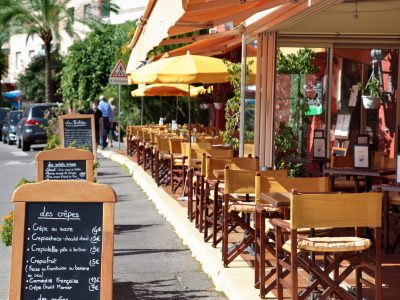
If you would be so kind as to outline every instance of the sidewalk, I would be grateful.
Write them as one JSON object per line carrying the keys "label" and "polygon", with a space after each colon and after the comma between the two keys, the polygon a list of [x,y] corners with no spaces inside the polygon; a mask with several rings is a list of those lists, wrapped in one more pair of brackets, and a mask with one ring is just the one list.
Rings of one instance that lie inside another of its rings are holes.
{"label": "sidewalk", "polygon": [[131,299],[207,299],[220,300],[227,299],[222,294],[215,291],[212,282],[202,270],[198,262],[192,258],[190,250],[186,247],[175,233],[173,228],[157,211],[154,205],[132,179],[128,172],[112,161],[99,157],[100,167],[98,171],[98,182],[112,186],[118,196],[115,213],[114,277],[114,294],[113,299],[120,300]]}
{"label": "sidewalk", "polygon": [[[147,173],[133,161],[121,154],[111,151],[104,150],[99,152],[105,157],[109,158],[127,168],[135,181],[155,205],[160,214],[164,216],[168,222],[172,225],[177,235],[181,238],[183,243],[192,251],[191,255],[200,263],[203,270],[213,281],[217,290],[223,292],[230,299],[259,299],[259,291],[254,288],[254,270],[249,267],[248,263],[240,258],[235,259],[231,264],[229,268],[224,268],[221,259],[220,247],[215,249],[210,244],[203,241],[203,236],[186,217],[186,208],[182,206],[161,188],[157,186],[151,176]],[[140,209],[136,212],[132,212],[132,216],[140,213]],[[115,249],[118,249],[118,239],[116,239]],[[115,259],[118,259],[118,250],[115,254]],[[118,213],[115,220],[119,220]],[[178,298],[171,297],[174,299],[182,299]],[[104,160],[101,160],[102,165]],[[100,178],[104,177],[101,174]]]}

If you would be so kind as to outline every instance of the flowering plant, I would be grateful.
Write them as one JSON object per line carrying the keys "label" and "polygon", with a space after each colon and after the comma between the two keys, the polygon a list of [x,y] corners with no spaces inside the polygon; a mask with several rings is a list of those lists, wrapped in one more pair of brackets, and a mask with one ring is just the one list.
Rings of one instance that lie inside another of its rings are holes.
{"label": "flowering plant", "polygon": [[5,246],[10,246],[12,243],[12,237],[13,217],[13,211],[8,211],[8,215],[2,217],[3,224],[0,225],[0,236],[1,240]]}

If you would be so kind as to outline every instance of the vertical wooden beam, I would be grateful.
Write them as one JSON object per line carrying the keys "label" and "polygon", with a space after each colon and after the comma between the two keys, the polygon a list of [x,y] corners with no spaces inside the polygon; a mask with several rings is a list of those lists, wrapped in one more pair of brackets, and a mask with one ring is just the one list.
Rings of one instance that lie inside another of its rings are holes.
{"label": "vertical wooden beam", "polygon": [[262,48],[263,34],[258,34],[257,39],[257,59],[256,64],[257,62],[256,69],[256,94],[255,113],[254,136],[254,144],[255,148],[254,151],[254,155],[260,157],[260,125],[261,103],[261,91],[262,57]]}
{"label": "vertical wooden beam", "polygon": [[261,95],[260,126],[260,151],[259,155],[260,161],[260,166],[265,166],[265,154],[266,148],[265,150],[266,140],[266,113],[267,91],[267,81],[268,79],[267,74],[268,60],[267,62],[268,48],[268,42],[267,33],[263,33],[263,37],[262,44],[263,44],[262,51],[262,73],[267,76],[262,76],[261,89]]}
{"label": "vertical wooden beam", "polygon": [[276,32],[268,32],[268,51],[266,59],[267,61],[267,77],[266,83],[267,87],[266,94],[266,100],[265,123],[266,128],[265,133],[265,153],[263,166],[264,165],[268,167],[273,167],[274,139],[274,117],[275,95],[276,61]]}
{"label": "vertical wooden beam", "polygon": [[[397,80],[397,84],[396,103],[396,120],[395,139],[395,150],[394,152],[395,156],[400,153],[399,148],[399,138],[400,114],[400,110],[399,99],[398,95],[400,90],[400,68],[398,64],[397,70],[398,68]],[[400,50],[397,51],[400,53]]]}
{"label": "vertical wooden beam", "polygon": [[328,47],[328,74],[327,95],[327,109],[326,130],[326,138],[327,136],[326,143],[327,143],[326,148],[327,150],[326,153],[328,159],[330,155],[330,139],[332,116],[331,117],[332,109],[332,94],[333,62],[333,46]]}

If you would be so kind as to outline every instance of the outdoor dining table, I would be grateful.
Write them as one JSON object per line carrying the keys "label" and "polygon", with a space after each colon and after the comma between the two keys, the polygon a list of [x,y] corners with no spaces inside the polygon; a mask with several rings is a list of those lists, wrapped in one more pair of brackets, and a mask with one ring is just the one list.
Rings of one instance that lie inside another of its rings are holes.
{"label": "outdoor dining table", "polygon": [[[342,167],[340,168],[330,168],[323,170],[323,174],[330,176],[331,188],[332,191],[334,187],[334,180],[335,176],[361,176],[365,178],[365,190],[368,191],[371,189],[371,178],[382,178],[387,184],[387,178],[384,176],[392,175],[396,173],[396,168],[374,169],[368,169],[348,167]],[[359,192],[359,187],[358,180],[355,180],[355,192]]]}
{"label": "outdoor dining table", "polygon": [[289,210],[291,197],[291,193],[289,192],[268,193],[262,193],[264,192],[260,193],[260,198],[261,202],[266,203],[267,203],[273,206],[273,207],[280,208],[283,210],[284,217],[285,219],[289,219]]}

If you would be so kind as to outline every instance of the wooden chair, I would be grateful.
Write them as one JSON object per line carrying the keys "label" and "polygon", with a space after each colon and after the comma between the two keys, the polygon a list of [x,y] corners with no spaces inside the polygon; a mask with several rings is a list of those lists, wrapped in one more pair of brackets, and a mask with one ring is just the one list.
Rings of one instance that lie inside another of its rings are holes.
{"label": "wooden chair", "polygon": [[[276,260],[277,272],[276,276],[277,290],[277,296],[279,300],[283,299],[283,287],[290,289],[292,299],[306,299],[316,287],[324,288],[321,298],[326,299],[333,294],[345,300],[355,299],[347,291],[340,286],[347,277],[354,271],[356,276],[356,299],[362,299],[362,284],[374,286],[363,277],[363,270],[367,269],[373,272],[375,281],[375,299],[382,299],[381,272],[381,239],[382,193],[322,194],[299,194],[294,190],[291,199],[291,210],[290,223],[279,219],[272,219],[271,223],[276,227]],[[374,228],[375,252],[372,258],[368,256],[372,244],[371,240],[355,236],[337,237],[318,237],[298,238],[298,229],[306,228],[329,227],[333,228],[364,227],[370,227]],[[298,270],[299,266],[308,273],[314,277],[307,287],[299,293]],[[324,268],[320,266],[310,258],[310,254],[324,254]],[[283,244],[282,239],[282,230],[290,231],[290,239]],[[290,284],[286,279],[286,274],[290,274]]]}
{"label": "wooden chair", "polygon": [[[269,218],[276,216],[276,208],[266,205],[260,198],[261,193],[281,193],[288,192],[295,189],[305,193],[324,193],[330,191],[330,183],[328,177],[299,178],[273,177],[262,176],[257,172],[255,179],[255,201],[257,205],[256,214],[255,231],[256,229],[255,248],[256,252],[255,259],[255,284],[256,288],[260,288],[260,297],[263,298],[275,287],[275,281],[266,286],[267,281],[271,279],[276,272],[276,268],[274,268],[266,258],[267,251],[273,257],[275,257],[275,246],[269,242],[275,239],[274,235],[273,228],[269,222]],[[302,230],[301,234],[309,234],[308,228],[307,231]],[[266,274],[266,265],[271,270]],[[319,231],[327,232],[326,228]]]}
{"label": "wooden chair", "polygon": [[170,177],[171,192],[174,194],[179,186],[183,185],[185,165],[185,158],[182,152],[182,147],[181,145],[184,139],[180,138],[169,138],[170,160]]}
{"label": "wooden chair", "polygon": [[[218,170],[224,170],[225,166],[230,163],[233,163],[237,166],[241,166],[245,170],[250,170],[259,171],[259,161],[258,157],[254,158],[250,157],[244,158],[240,158],[232,157],[228,158],[212,157],[208,156],[206,159],[205,188],[204,197],[200,200],[204,202],[200,204],[203,207],[204,213],[199,212],[200,220],[204,220],[204,240],[209,241],[212,237],[212,246],[215,247],[223,238],[218,238],[218,234],[222,229],[222,224],[220,218],[222,215],[222,194],[220,190],[223,186],[223,179],[217,178],[213,171]],[[210,226],[213,229],[209,235]],[[287,170],[286,175],[287,177]]]}
{"label": "wooden chair", "polygon": [[[255,197],[255,179],[256,171],[252,170],[230,170],[227,166],[224,171],[223,206],[223,212],[222,217],[223,221],[222,230],[222,255],[224,267],[227,267],[237,256],[245,251],[247,247],[251,246],[255,238],[255,230],[250,225],[250,214],[255,212],[256,208]],[[233,245],[230,250],[228,249],[229,241],[229,233],[236,229],[237,225],[247,232],[242,241]],[[269,170],[267,171],[259,171],[260,174],[266,176],[275,176],[279,179],[279,176],[287,177],[287,170]],[[274,209],[274,212],[278,213],[279,209]]]}
{"label": "wooden chair", "polygon": [[[190,221],[196,220],[196,225],[202,232],[202,226],[198,226],[199,220],[202,216],[202,215],[198,213],[203,211],[203,204],[202,206],[204,196],[205,184],[204,177],[206,173],[206,157],[208,156],[216,158],[229,158],[233,157],[233,151],[230,149],[216,149],[218,150],[210,149],[199,149],[195,150],[197,158],[202,158],[201,163],[200,172],[196,172],[193,177],[192,175],[193,181],[189,185],[192,189],[188,196],[188,217]],[[195,201],[195,210],[193,210],[193,194]],[[199,222],[202,224],[202,221]]]}
{"label": "wooden chair", "polygon": [[169,138],[166,136],[156,136],[155,159],[155,163],[154,167],[155,171],[155,180],[158,186],[161,184],[169,184],[170,180],[170,168],[169,163],[170,165],[169,144]]}
{"label": "wooden chair", "polygon": [[250,154],[250,156],[254,156],[255,148],[254,149],[254,144],[250,144],[246,143],[245,145],[244,143],[244,157],[248,157]]}
{"label": "wooden chair", "polygon": [[[357,192],[361,189],[365,187],[365,182],[362,178],[358,178],[353,176],[348,176],[344,177],[336,178],[332,177],[332,191],[353,191]],[[353,167],[353,157],[349,156],[337,156],[333,155],[335,156],[331,156],[331,160],[330,164],[331,168],[340,168]]]}

